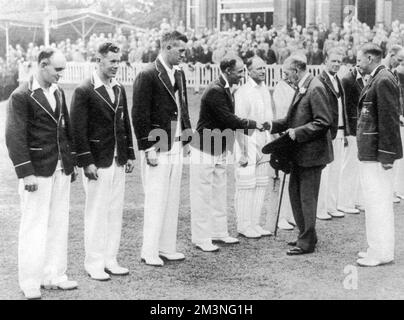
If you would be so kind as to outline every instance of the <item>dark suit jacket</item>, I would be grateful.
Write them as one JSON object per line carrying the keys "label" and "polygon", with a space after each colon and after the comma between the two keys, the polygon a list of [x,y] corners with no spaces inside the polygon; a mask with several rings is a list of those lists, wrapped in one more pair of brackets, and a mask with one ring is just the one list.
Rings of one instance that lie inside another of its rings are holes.
{"label": "dark suit jacket", "polygon": [[234,100],[229,89],[225,87],[225,81],[221,75],[217,80],[211,83],[205,91],[202,97],[201,102],[200,113],[195,136],[192,142],[193,146],[207,153],[214,155],[219,155],[223,152],[228,151],[233,149],[234,141],[234,131],[238,129],[256,129],[256,122],[251,120],[238,118],[235,114]]}
{"label": "dark suit jacket", "polygon": [[[333,85],[326,71],[323,71],[318,77],[323,84],[326,89],[330,104],[331,112],[333,117],[333,121],[330,129],[331,131],[331,138],[335,139],[339,128],[338,124],[339,120],[338,98],[338,94],[335,90]],[[345,93],[340,80],[337,75],[336,79],[337,79],[339,90],[342,102],[343,118],[344,135],[347,136],[349,135],[348,119],[346,107],[346,100]]]}
{"label": "dark suit jacket", "polygon": [[[64,93],[60,86],[56,93],[57,109],[53,111],[41,88],[32,92],[32,84],[33,78],[31,77],[28,83],[21,84],[12,94],[9,101],[6,125],[6,144],[18,178],[23,178],[30,175],[46,177],[52,176],[55,171],[59,157],[60,156],[65,174],[70,175],[73,171],[75,163],[75,156],[73,139],[68,111]],[[56,112],[59,108],[60,112]]]}
{"label": "dark suit jacket", "polygon": [[358,143],[358,153],[360,161],[377,161],[386,164],[391,164],[396,160],[402,158],[403,154],[400,132],[400,121],[399,123],[400,107],[399,86],[395,77],[391,71],[387,70],[384,66],[379,66],[373,78],[369,80],[367,85],[362,92],[359,102],[358,108],[360,113],[358,121],[357,139]]}
{"label": "dark suit jacket", "polygon": [[332,124],[332,115],[328,103],[327,91],[319,79],[310,75],[305,82],[303,86],[307,90],[304,94],[299,91],[295,97],[285,119],[273,121],[271,133],[278,133],[283,132],[290,128],[294,128],[296,135],[296,145],[293,160],[298,166],[305,167],[323,166],[333,161],[333,150],[331,140],[330,128]]}
{"label": "dark suit jacket", "polygon": [[126,94],[123,86],[119,84],[114,87],[114,91],[117,98],[112,102],[104,86],[97,88],[94,85],[94,80],[92,77],[83,82],[80,86],[75,89],[72,99],[71,106],[71,114],[77,153],[78,166],[83,167],[93,164],[100,168],[107,168],[111,166],[114,160],[115,144],[117,147],[117,162],[121,165],[125,165],[129,159],[135,159],[130,121],[128,111]]}
{"label": "dark suit jacket", "polygon": [[192,139],[191,125],[189,117],[185,75],[182,70],[175,73],[176,83],[179,83],[178,87],[180,99],[181,129],[181,137],[175,137],[176,128],[178,123],[178,108],[175,94],[175,90],[164,67],[161,63],[158,58],[154,63],[147,66],[135,79],[133,90],[133,98],[132,121],[140,150],[147,150],[157,143],[156,148],[160,151],[166,151],[171,150],[174,140],[180,138],[184,145]]}
{"label": "dark suit jacket", "polygon": [[358,115],[358,106],[359,98],[364,87],[363,85],[363,81],[357,81],[357,70],[354,68],[347,74],[341,79],[341,83],[343,88],[344,88],[345,96],[346,110],[348,118],[348,124],[351,136],[356,136]]}

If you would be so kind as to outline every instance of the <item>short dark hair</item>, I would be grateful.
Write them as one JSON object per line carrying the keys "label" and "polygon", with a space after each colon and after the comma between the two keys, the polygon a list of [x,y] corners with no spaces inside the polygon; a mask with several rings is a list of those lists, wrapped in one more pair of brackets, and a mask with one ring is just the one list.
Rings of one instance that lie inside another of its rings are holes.
{"label": "short dark hair", "polygon": [[105,42],[100,45],[99,44],[98,51],[97,49],[98,54],[103,55],[103,56],[108,54],[108,52],[118,53],[120,52],[120,48],[118,46],[111,42]]}
{"label": "short dark hair", "polygon": [[170,44],[171,44],[176,41],[182,41],[186,43],[188,42],[188,38],[183,34],[177,31],[173,31],[171,32],[167,32],[163,34],[160,40],[161,49],[162,48],[163,48]]}
{"label": "short dark hair", "polygon": [[220,63],[220,69],[223,73],[227,69],[229,68],[233,70],[235,67],[237,63],[237,61],[241,61],[243,60],[234,54],[228,54],[223,57]]}
{"label": "short dark hair", "polygon": [[383,51],[380,46],[374,43],[369,42],[364,44],[360,47],[360,51],[364,52],[363,53],[363,54],[368,55],[368,54],[373,56],[379,61],[381,60],[383,55]]}
{"label": "short dark hair", "polygon": [[37,59],[38,65],[43,61],[43,60],[51,58],[55,53],[57,51],[53,48],[46,48],[41,51],[40,52],[38,56],[38,61]]}

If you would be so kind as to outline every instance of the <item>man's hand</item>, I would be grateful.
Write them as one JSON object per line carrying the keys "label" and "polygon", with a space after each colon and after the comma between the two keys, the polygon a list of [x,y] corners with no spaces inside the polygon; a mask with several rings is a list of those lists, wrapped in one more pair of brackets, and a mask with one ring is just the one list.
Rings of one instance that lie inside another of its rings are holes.
{"label": "man's hand", "polygon": [[287,132],[292,140],[294,141],[296,140],[296,136],[295,131],[294,129],[288,129]]}
{"label": "man's hand", "polygon": [[243,154],[240,158],[238,164],[239,162],[240,167],[244,167],[243,168],[247,167],[248,163],[248,157],[244,155]]}
{"label": "man's hand", "polygon": [[157,155],[156,151],[152,150],[154,151],[148,151],[145,153],[147,164],[152,167],[156,167],[158,166],[158,162]]}
{"label": "man's hand", "polygon": [[132,160],[128,160],[126,164],[126,167],[125,172],[128,173],[132,173],[134,169],[134,161]]}
{"label": "man's hand", "polygon": [[23,178],[25,189],[26,190],[29,192],[34,192],[38,190],[38,186],[37,177],[33,175],[31,175]]}
{"label": "man's hand", "polygon": [[75,182],[76,181],[79,174],[78,171],[77,167],[74,167],[73,174],[72,172],[71,179],[71,183]]}
{"label": "man's hand", "polygon": [[266,131],[270,131],[271,130],[271,126],[270,123],[266,122],[260,125],[257,124],[257,129],[262,132]]}
{"label": "man's hand", "polygon": [[382,164],[382,167],[386,170],[394,169],[393,168],[393,164]]}
{"label": "man's hand", "polygon": [[86,177],[90,180],[97,180],[98,178],[98,173],[97,175],[98,168],[93,164],[90,165],[84,168],[84,173]]}

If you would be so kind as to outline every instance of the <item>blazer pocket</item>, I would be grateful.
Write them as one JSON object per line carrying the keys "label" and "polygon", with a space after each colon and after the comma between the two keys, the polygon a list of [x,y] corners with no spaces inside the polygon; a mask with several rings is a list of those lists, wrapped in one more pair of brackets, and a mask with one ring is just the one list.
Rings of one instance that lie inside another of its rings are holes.
{"label": "blazer pocket", "polygon": [[31,151],[43,151],[43,148],[30,148]]}
{"label": "blazer pocket", "polygon": [[100,143],[100,140],[89,140],[90,142],[95,143]]}

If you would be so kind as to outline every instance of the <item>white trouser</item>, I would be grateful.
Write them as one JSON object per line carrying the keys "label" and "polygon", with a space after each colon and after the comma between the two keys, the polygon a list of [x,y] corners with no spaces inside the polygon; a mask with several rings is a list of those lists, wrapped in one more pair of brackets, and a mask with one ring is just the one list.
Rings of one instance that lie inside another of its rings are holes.
{"label": "white trouser", "polygon": [[191,223],[192,242],[196,244],[202,244],[211,243],[213,237],[224,237],[228,236],[226,205],[227,193],[226,160],[226,155],[215,156],[202,152],[195,148],[191,148],[190,182]]}
{"label": "white trouser", "polygon": [[367,253],[370,258],[382,261],[390,261],[394,259],[394,233],[394,229],[393,194],[393,180],[394,182],[393,170],[384,170],[380,162],[360,162],[360,179],[363,190],[363,197],[365,210],[366,224],[366,233],[368,245]]}
{"label": "white trouser", "polygon": [[67,249],[68,235],[70,184],[71,176],[66,176],[61,170],[57,170],[51,177],[37,177],[38,186],[38,190],[34,192],[29,192],[24,189],[24,183],[22,178],[19,183],[19,193],[21,201],[21,207],[22,215],[20,224],[18,254],[19,282],[20,288],[23,290],[40,288],[40,284],[56,284],[67,280],[66,272],[67,266]]}
{"label": "white trouser", "polygon": [[83,183],[86,194],[85,217],[85,268],[88,273],[101,272],[107,267],[112,267],[118,265],[117,258],[119,249],[121,234],[123,209],[125,186],[125,166],[119,166],[118,166],[115,160],[109,168],[98,168],[97,172],[98,176],[98,180],[90,180],[83,175]]}
{"label": "white trouser", "polygon": [[266,191],[269,184],[269,172],[270,166],[268,161],[263,163],[249,165],[246,167],[242,167],[236,166],[235,171],[236,182],[235,201],[235,209],[237,217],[237,228],[238,232],[243,233],[247,232],[249,230],[253,230],[259,225],[265,198]]}
{"label": "white trouser", "polygon": [[360,198],[361,198],[360,194],[359,171],[360,162],[358,156],[357,140],[355,136],[348,136],[348,146],[346,150],[341,173],[340,182],[338,201],[338,206],[341,207],[353,209],[357,205],[361,204]]}
{"label": "white trouser", "polygon": [[[395,168],[394,177],[395,175],[394,184],[394,191],[401,195],[404,195],[404,159],[400,159],[395,162]],[[400,130],[403,147],[404,149],[404,127],[402,126],[401,125]]]}
{"label": "white trouser", "polygon": [[338,130],[337,137],[333,141],[334,161],[331,163],[322,171],[320,187],[317,210],[318,215],[324,214],[328,212],[336,212],[338,204],[338,195],[340,179],[345,150],[344,143],[344,130]]}
{"label": "white trouser", "polygon": [[183,154],[171,155],[167,153],[158,153],[158,166],[152,167],[148,165],[145,156],[145,152],[141,152],[141,161],[142,179],[145,196],[144,211],[143,244],[141,256],[145,258],[157,258],[160,252],[169,254],[176,253],[177,232],[181,182],[183,163]]}

